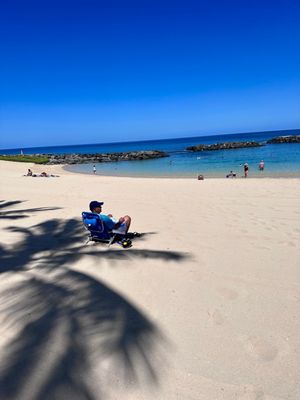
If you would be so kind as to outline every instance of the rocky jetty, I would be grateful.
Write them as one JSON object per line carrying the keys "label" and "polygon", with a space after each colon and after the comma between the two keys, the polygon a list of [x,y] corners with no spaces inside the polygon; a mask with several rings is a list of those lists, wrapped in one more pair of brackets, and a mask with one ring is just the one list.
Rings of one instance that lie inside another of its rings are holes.
{"label": "rocky jetty", "polygon": [[250,142],[231,142],[219,143],[208,145],[199,144],[199,145],[187,147],[186,150],[194,152],[201,151],[205,151],[226,150],[235,149],[253,147],[259,147],[263,145],[257,142],[252,141]]}
{"label": "rocky jetty", "polygon": [[300,143],[300,135],[289,135],[287,136],[283,136],[275,137],[267,141],[268,144],[276,144],[293,143]]}
{"label": "rocky jetty", "polygon": [[152,150],[150,151],[139,151],[131,152],[111,153],[107,153],[103,154],[99,153],[91,154],[40,154],[37,156],[49,158],[47,164],[75,164],[92,163],[109,162],[124,161],[143,160],[159,158],[169,156],[164,152],[156,150]]}

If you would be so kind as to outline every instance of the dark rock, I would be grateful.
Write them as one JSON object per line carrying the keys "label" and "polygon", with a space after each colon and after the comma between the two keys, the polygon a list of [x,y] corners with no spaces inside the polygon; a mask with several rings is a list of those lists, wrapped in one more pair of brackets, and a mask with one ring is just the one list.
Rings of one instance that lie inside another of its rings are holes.
{"label": "dark rock", "polygon": [[276,144],[293,143],[300,143],[300,135],[289,135],[287,136],[283,136],[275,137],[267,141],[268,144]]}
{"label": "dark rock", "polygon": [[169,156],[164,152],[156,150],[151,150],[149,151],[140,151],[116,153],[107,153],[103,154],[99,153],[93,154],[43,154],[39,156],[45,156],[49,158],[48,164],[73,164],[92,163],[124,161],[145,160],[165,157]]}
{"label": "dark rock", "polygon": [[231,142],[219,143],[208,145],[203,145],[201,144],[194,146],[187,147],[186,150],[195,152],[198,151],[205,151],[226,150],[235,149],[253,147],[259,147],[263,145],[261,143],[255,142],[251,141],[253,142]]}

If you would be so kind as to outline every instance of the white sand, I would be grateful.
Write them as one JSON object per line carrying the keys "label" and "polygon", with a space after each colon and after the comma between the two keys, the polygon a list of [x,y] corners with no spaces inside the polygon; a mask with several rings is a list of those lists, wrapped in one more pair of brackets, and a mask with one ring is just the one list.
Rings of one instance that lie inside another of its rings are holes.
{"label": "white sand", "polygon": [[[46,171],[59,174],[60,178],[34,178],[22,176],[30,165],[0,161],[2,251],[0,294],[0,398],[5,400],[84,399],[204,399],[275,400],[300,398],[300,240],[300,179],[214,179],[208,180],[117,178],[72,174],[55,167],[31,166],[34,172]],[[87,207],[90,200],[105,201],[103,212],[111,212],[117,217],[128,213],[133,218],[132,231],[147,233],[126,251],[114,244],[109,250],[104,244],[82,246],[86,235],[81,226],[80,215]],[[5,202],[22,201],[11,205]],[[21,229],[7,229],[13,226]]]}

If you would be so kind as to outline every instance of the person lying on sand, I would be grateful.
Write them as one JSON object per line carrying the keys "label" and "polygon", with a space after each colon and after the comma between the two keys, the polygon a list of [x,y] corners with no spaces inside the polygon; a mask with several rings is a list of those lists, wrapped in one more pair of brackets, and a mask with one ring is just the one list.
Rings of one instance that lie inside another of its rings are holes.
{"label": "person lying on sand", "polygon": [[236,177],[236,173],[235,173],[232,171],[230,171],[230,173],[226,175],[226,178],[235,178]]}
{"label": "person lying on sand", "polygon": [[24,176],[39,177],[59,177],[59,175],[48,174],[45,172],[40,173],[42,174],[36,175],[38,174],[33,174],[33,173],[29,168],[27,174],[23,175]]}
{"label": "person lying on sand", "polygon": [[100,215],[101,219],[107,227],[108,229],[113,230],[118,230],[119,232],[124,234],[128,232],[131,222],[131,217],[127,215],[120,217],[117,221],[115,218],[114,219],[112,214],[102,214],[101,215],[103,202],[93,201],[91,201],[89,205],[90,211],[94,213],[96,213]]}
{"label": "person lying on sand", "polygon": [[48,174],[45,172],[43,172],[38,176],[43,177],[60,177],[58,175]]}

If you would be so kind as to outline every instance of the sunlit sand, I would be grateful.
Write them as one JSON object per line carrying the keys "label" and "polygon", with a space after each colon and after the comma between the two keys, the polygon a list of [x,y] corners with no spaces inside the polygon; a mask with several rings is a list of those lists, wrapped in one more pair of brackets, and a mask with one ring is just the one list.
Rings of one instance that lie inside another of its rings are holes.
{"label": "sunlit sand", "polygon": [[[0,301],[1,399],[123,399],[272,400],[300,398],[299,376],[300,372],[300,277],[299,273],[300,245],[300,179],[213,179],[209,180],[117,178],[69,173],[58,166],[50,167],[1,161],[1,268]],[[85,245],[86,233],[80,220],[82,211],[87,211],[90,200],[104,201],[104,211],[118,217],[126,213],[132,216],[132,231],[145,233],[134,241],[132,248],[124,250],[117,245]],[[24,177],[28,167],[38,174],[43,171],[60,176],[55,178]]]}

